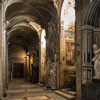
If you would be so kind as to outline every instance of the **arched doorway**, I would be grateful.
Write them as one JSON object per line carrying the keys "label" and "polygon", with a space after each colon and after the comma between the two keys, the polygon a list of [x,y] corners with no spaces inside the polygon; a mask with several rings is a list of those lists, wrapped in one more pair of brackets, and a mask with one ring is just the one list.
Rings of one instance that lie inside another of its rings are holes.
{"label": "arched doorway", "polygon": [[[51,73],[49,79],[51,80],[50,85],[53,89],[56,89],[56,87],[58,88],[57,84],[59,84],[58,81],[58,76],[57,76],[59,72],[58,70],[59,62],[59,43],[58,24],[58,14],[57,10],[54,5],[54,2],[52,1],[40,1],[42,0],[34,1],[29,1],[24,2],[23,0],[17,0],[15,1],[8,1],[6,6],[5,13],[5,19],[7,23],[7,29],[8,39],[9,37],[9,33],[13,34],[11,35],[12,39],[10,38],[9,44],[9,48],[11,46],[12,47],[11,42],[12,41],[14,41],[12,44],[15,43],[14,45],[18,45],[22,47],[25,51],[26,53],[25,57],[26,61],[26,66],[29,66],[24,70],[26,71],[25,74],[26,75],[28,80],[33,81],[32,74],[32,67],[35,60],[37,64],[37,61],[40,66],[39,67],[39,75],[44,74],[40,72],[41,68],[41,60],[40,54],[42,56],[40,52],[42,52],[40,46],[41,48],[41,30],[44,29],[45,29],[46,33],[45,40],[46,38],[46,50],[43,51],[46,51],[46,64],[45,67],[47,66],[47,62],[49,58],[51,60],[50,64],[50,68],[52,65],[52,67],[50,70]],[[41,76],[39,76],[39,82],[41,82]],[[12,8],[16,6],[16,10]],[[38,37],[37,37],[35,33],[39,34],[38,35]],[[13,30],[17,27],[17,28],[14,32]],[[52,79],[54,82],[54,84],[52,84]],[[44,64],[45,61],[43,61],[43,64]],[[35,34],[35,36],[32,35]],[[34,46],[32,45],[33,43],[34,45]],[[34,9],[34,14],[33,12]],[[15,39],[16,41],[13,40]],[[17,35],[18,33],[18,37]],[[52,72],[53,70],[53,74]],[[44,65],[42,66],[43,67]]]}
{"label": "arched doorway", "polygon": [[[34,82],[35,83],[39,82],[39,60],[38,62],[39,56],[39,47],[38,49],[39,43],[39,37],[37,33],[34,28],[28,26],[22,25],[21,25],[14,27],[14,28],[6,34],[8,34],[8,42],[9,40],[8,48],[9,70],[9,77],[11,81],[14,79],[18,79],[19,77],[19,79],[23,78],[28,81]],[[25,30],[26,28],[27,30],[27,31]]]}
{"label": "arched doorway", "polygon": [[61,62],[60,71],[60,88],[64,91],[72,91],[76,92],[76,73],[75,58],[75,11],[74,6],[75,8],[75,0],[64,0],[62,5],[61,14],[61,27],[60,42],[60,64]]}

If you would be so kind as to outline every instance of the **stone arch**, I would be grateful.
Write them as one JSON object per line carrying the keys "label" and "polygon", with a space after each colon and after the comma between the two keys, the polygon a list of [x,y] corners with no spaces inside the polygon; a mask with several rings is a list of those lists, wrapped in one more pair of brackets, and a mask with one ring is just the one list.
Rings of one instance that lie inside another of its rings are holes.
{"label": "stone arch", "polygon": [[7,19],[10,14],[14,11],[16,11],[20,9],[23,4],[23,0],[8,0],[10,1],[6,2],[7,4],[5,8],[5,18]]}
{"label": "stone arch", "polygon": [[37,20],[34,16],[32,16],[25,14],[21,14],[19,15],[18,15],[10,19],[9,22],[8,27],[10,28],[16,24],[23,22],[27,22],[25,23],[31,22]]}
{"label": "stone arch", "polygon": [[[31,0],[27,1],[24,3],[23,1],[25,0],[22,0],[22,2],[11,2],[13,0],[8,0],[12,3],[8,4],[5,10],[5,19],[7,22],[7,27],[8,25],[7,29],[8,37],[11,38],[9,37],[14,37],[15,35],[19,35],[20,36],[21,34],[24,38],[24,34],[23,33],[28,32],[27,29],[24,28],[24,32],[23,32],[20,34],[21,30],[23,30],[23,26],[24,27],[34,30],[38,33],[39,37],[39,41],[41,36],[42,29],[45,29],[46,33],[46,37],[45,37],[48,42],[48,44],[46,44],[47,48],[46,53],[49,58],[52,56],[50,54],[48,55],[49,50],[50,51],[51,51],[53,56],[52,60],[51,65],[55,64],[54,67],[54,74],[58,74],[55,70],[58,68],[59,64],[59,63],[58,59],[55,59],[56,57],[60,58],[58,56],[59,42],[58,25],[58,21],[59,21],[58,17],[58,13],[57,10],[54,5],[53,1],[38,0],[34,0],[34,2]],[[51,84],[51,88],[54,89],[58,88],[58,85],[56,88],[56,83],[58,84],[60,83],[57,83],[58,81],[57,77],[54,75],[53,74],[54,79],[55,83],[54,81],[55,84]],[[18,9],[13,9],[14,6],[18,5],[19,3]],[[55,51],[52,50],[52,47],[55,48]],[[15,30],[19,30],[19,33],[17,34],[17,31]],[[56,56],[54,59],[54,54]],[[39,42],[38,46],[39,44],[40,46],[40,41]],[[11,12],[8,11],[12,10],[11,11]],[[51,48],[49,46],[50,44]],[[21,6],[22,4],[22,8]],[[33,12],[34,10],[34,14]],[[51,42],[52,40],[52,44]],[[47,51],[48,50],[48,52]]]}
{"label": "stone arch", "polygon": [[7,32],[8,38],[9,40],[11,36],[15,34],[13,32],[19,29],[25,28],[31,30],[32,31],[36,31],[34,28],[24,23],[20,23],[20,24],[15,25],[11,30]]}
{"label": "stone arch", "polygon": [[[19,15],[20,13],[20,15],[23,14],[27,14],[35,17],[34,18],[34,19],[38,18],[38,19],[34,21],[40,21],[38,22],[42,25],[40,26],[46,27],[47,25],[45,21],[46,18],[47,22],[52,16],[54,17],[57,12],[55,7],[54,6],[52,2],[51,4],[48,0],[48,2],[40,1],[35,1],[38,3],[35,3],[31,1],[29,1],[23,2],[23,0],[19,1],[21,0],[15,0],[14,2],[11,0],[9,0],[7,3],[7,5],[5,11],[5,19],[8,20],[12,19],[14,17]],[[46,17],[47,16],[45,19],[44,13],[46,13]],[[34,10],[34,14],[33,12]],[[25,9],[22,9],[23,8]]]}
{"label": "stone arch", "polygon": [[88,7],[85,18],[84,24],[91,25],[92,26],[96,26],[96,21],[98,20],[96,20],[98,16],[98,14],[100,11],[100,0],[95,0],[91,2]]}
{"label": "stone arch", "polygon": [[[38,23],[32,21],[34,20],[30,19],[27,19],[28,17],[26,16],[24,17],[28,20],[26,21],[28,22],[24,22],[23,19],[21,20],[17,23],[11,24],[13,23],[9,22],[7,27],[8,29],[7,34],[9,38],[9,34],[13,32],[15,30],[19,28],[22,29],[20,28],[25,27],[37,32],[38,36],[40,37],[41,32],[42,28],[41,27]],[[9,28],[10,26],[10,30]]]}

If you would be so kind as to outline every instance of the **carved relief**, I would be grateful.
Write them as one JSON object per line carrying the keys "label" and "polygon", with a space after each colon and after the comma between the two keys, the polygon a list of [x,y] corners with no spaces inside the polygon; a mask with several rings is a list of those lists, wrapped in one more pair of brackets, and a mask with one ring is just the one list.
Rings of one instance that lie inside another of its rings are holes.
{"label": "carved relief", "polygon": [[92,73],[92,68],[84,68],[83,66],[82,71],[82,84],[86,84],[91,82],[92,80],[92,75],[93,71]]}

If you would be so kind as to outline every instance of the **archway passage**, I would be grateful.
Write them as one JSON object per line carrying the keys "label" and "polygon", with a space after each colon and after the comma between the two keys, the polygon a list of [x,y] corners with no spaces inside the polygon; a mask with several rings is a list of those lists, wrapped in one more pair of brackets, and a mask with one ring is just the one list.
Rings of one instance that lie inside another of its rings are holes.
{"label": "archway passage", "polygon": [[39,81],[39,64],[38,60],[39,56],[38,53],[39,55],[39,50],[37,48],[39,45],[39,37],[36,31],[33,29],[26,26],[19,26],[21,27],[16,27],[11,31],[9,31],[8,44],[8,49],[9,65],[10,79],[12,80],[16,78],[26,78],[24,79],[30,81],[34,83],[38,83]]}
{"label": "archway passage", "polygon": [[62,91],[67,92],[74,91],[72,92],[76,94],[76,73],[75,58],[75,8],[74,10],[75,4],[75,0],[64,0],[62,5],[61,14],[61,27],[60,42],[60,61],[61,65],[60,70],[60,89],[61,87]]}
{"label": "archway passage", "polygon": [[[16,70],[16,66],[21,65],[19,64],[23,63],[24,69],[24,74],[23,76],[28,80],[29,80],[34,83],[39,83],[37,82],[43,83],[43,80],[44,80],[45,80],[45,85],[49,84],[47,83],[46,78],[50,77],[49,78],[50,81],[54,80],[54,84],[52,86],[52,81],[50,84],[50,88],[55,88],[53,89],[60,88],[56,85],[60,83],[57,83],[58,79],[57,75],[60,74],[56,71],[58,71],[59,61],[58,57],[59,49],[58,51],[59,46],[59,42],[58,25],[58,14],[56,9],[52,0],[33,0],[35,1],[29,0],[30,1],[24,0],[18,0],[12,1],[14,0],[8,0],[6,4],[5,13],[5,17],[7,28],[6,26],[7,32],[8,44],[8,48],[9,68],[9,75],[10,79],[13,79],[15,75],[15,77],[20,77],[16,74],[20,74],[18,70],[22,70],[21,67]],[[53,64],[54,64],[54,68],[53,70],[54,74],[52,74],[52,77],[50,76],[46,77],[46,76],[47,72],[46,68],[48,59],[52,60],[48,66],[50,66]],[[45,35],[43,36],[42,35],[43,30],[45,30]],[[46,42],[45,43],[45,49],[44,47],[44,43],[42,46],[41,42]],[[42,80],[43,77],[45,77],[44,79]],[[44,38],[43,40],[42,37]],[[53,56],[55,55],[56,57]],[[45,75],[44,73],[45,71]]]}

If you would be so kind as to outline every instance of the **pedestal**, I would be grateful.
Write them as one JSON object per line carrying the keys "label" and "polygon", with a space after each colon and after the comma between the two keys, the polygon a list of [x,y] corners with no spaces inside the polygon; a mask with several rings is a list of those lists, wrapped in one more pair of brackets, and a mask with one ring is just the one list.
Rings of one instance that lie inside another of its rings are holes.
{"label": "pedestal", "polygon": [[92,83],[87,83],[86,85],[82,85],[82,100],[100,100],[100,79],[94,79],[93,78]]}

